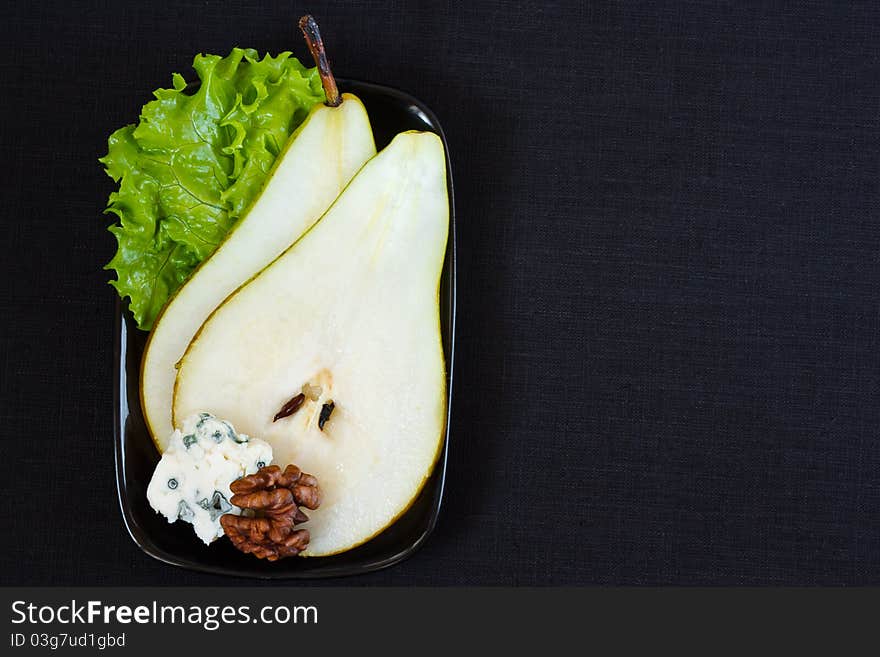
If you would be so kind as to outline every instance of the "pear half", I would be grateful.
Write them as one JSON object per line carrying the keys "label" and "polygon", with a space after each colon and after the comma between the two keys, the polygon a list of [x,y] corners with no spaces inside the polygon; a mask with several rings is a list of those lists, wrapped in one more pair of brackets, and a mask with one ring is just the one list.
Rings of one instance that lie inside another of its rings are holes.
{"label": "pear half", "polygon": [[176,366],[196,332],[211,312],[232,292],[266,266],[303,234],[326,210],[355,174],[376,152],[370,123],[362,103],[353,95],[345,94],[339,107],[316,105],[288,141],[284,150],[278,157],[259,195],[214,253],[202,264],[163,309],[148,339],[141,367],[141,397],[143,413],[152,436],[160,451],[164,451],[172,431],[172,403]]}
{"label": "pear half", "polygon": [[[277,465],[293,463],[317,477],[324,497],[319,510],[309,513],[311,542],[305,556],[331,555],[361,544],[392,523],[412,503],[431,472],[443,441],[446,412],[446,379],[439,320],[439,284],[448,232],[448,206],[444,149],[440,139],[432,133],[410,132],[397,135],[390,145],[365,165],[320,221],[283,255],[219,306],[202,327],[181,361],[174,394],[174,417],[180,420],[195,412],[209,412],[231,421],[236,428],[270,442]],[[291,416],[273,421],[280,408],[306,386],[305,404]],[[332,399],[335,407],[321,430],[318,421]]]}

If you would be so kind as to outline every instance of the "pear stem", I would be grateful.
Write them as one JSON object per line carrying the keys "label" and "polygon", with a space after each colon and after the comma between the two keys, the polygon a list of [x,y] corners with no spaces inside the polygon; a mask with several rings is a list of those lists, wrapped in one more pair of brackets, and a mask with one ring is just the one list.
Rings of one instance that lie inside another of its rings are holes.
{"label": "pear stem", "polygon": [[311,15],[305,15],[299,21],[299,26],[304,36],[310,52],[316,64],[326,96],[326,106],[337,107],[343,102],[330,67],[318,25]]}

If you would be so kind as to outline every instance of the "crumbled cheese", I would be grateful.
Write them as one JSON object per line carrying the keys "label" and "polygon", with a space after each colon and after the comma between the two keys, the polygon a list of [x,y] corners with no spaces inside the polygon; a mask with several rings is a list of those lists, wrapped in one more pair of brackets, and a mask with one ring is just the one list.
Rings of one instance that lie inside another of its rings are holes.
{"label": "crumbled cheese", "polygon": [[179,519],[191,523],[197,536],[207,544],[224,534],[218,518],[225,513],[241,514],[241,510],[230,503],[231,495],[230,484],[241,477],[255,472],[272,461],[272,448],[265,441],[236,433],[232,425],[207,413],[201,413],[185,419],[180,429],[174,430],[168,446],[155,470],[147,491],[147,497],[151,507],[173,522]]}

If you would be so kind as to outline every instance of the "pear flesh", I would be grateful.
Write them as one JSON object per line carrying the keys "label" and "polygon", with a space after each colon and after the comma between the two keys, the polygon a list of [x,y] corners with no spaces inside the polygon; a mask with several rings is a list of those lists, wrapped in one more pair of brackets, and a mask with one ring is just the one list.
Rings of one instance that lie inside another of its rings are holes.
{"label": "pear flesh", "polygon": [[[184,418],[195,412],[209,412],[272,444],[276,464],[294,463],[317,477],[323,494],[321,508],[308,514],[311,542],[305,556],[331,555],[361,544],[392,523],[411,504],[431,472],[443,441],[446,413],[446,376],[439,321],[438,291],[448,232],[448,206],[444,148],[439,138],[432,133],[403,132],[361,170],[320,221],[276,261],[225,301],[202,327],[181,361],[174,396],[174,418]],[[280,407],[302,391],[305,403],[292,416],[272,421]],[[334,408],[321,431],[318,420],[332,400]]]}
{"label": "pear flesh", "polygon": [[141,398],[144,417],[159,450],[163,452],[173,431],[171,416],[176,366],[196,332],[208,316],[225,298],[266,266],[295,241],[322,215],[355,174],[376,151],[366,110],[356,97],[345,93],[341,106],[333,107],[318,104],[289,140],[286,149],[279,155],[263,189],[244,216],[239,220],[216,251],[203,263],[164,308],[149,338],[142,361],[141,380]]}

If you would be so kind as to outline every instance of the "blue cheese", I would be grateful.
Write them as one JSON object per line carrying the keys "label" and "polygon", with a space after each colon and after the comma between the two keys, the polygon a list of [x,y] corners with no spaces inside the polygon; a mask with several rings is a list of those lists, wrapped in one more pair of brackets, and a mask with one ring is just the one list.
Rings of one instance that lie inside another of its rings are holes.
{"label": "blue cheese", "polygon": [[231,495],[230,484],[241,477],[255,472],[272,461],[272,448],[265,441],[237,433],[232,425],[207,413],[200,413],[186,419],[170,438],[168,446],[156,468],[147,490],[147,498],[152,508],[167,518],[170,523],[179,519],[191,523],[197,536],[207,544],[224,535],[219,519],[225,513],[240,514],[241,510],[230,503]]}

